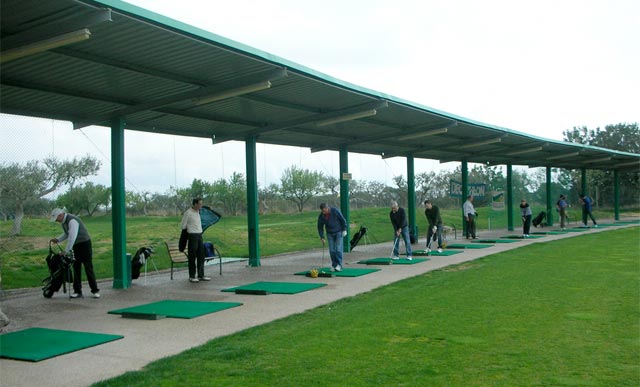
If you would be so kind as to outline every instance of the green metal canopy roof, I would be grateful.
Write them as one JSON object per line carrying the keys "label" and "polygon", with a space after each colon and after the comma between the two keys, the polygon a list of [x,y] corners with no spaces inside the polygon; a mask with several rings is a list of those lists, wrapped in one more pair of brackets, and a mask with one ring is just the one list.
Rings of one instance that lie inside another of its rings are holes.
{"label": "green metal canopy roof", "polygon": [[378,155],[383,157],[408,156],[435,160],[571,168],[634,170],[640,169],[640,155],[545,139],[463,118],[412,102],[347,83],[281,58],[117,0],[1,0],[1,81],[0,112],[73,121],[75,128],[96,124],[108,126],[113,118],[124,117],[127,129],[208,138],[216,142],[245,139],[254,135],[260,143],[308,147],[313,151],[346,149],[350,152]]}

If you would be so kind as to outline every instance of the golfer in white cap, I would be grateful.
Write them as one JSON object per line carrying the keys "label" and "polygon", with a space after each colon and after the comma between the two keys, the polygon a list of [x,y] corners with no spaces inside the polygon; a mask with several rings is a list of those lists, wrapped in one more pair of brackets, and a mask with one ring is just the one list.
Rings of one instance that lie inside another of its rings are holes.
{"label": "golfer in white cap", "polygon": [[64,209],[56,208],[51,212],[50,222],[60,222],[64,232],[59,236],[50,240],[53,243],[59,243],[66,240],[65,254],[73,250],[75,260],[73,264],[74,273],[73,284],[73,293],[70,298],[82,298],[82,287],[81,266],[84,264],[86,274],[93,298],[100,298],[99,288],[98,288],[92,262],[92,247],[90,235],[82,221],[76,216],[66,213]]}

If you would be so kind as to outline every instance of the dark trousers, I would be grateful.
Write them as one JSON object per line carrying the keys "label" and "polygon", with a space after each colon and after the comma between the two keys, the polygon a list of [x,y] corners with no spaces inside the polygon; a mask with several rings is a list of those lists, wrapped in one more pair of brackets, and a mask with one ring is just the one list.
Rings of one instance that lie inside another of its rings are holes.
{"label": "dark trousers", "polygon": [[[438,246],[438,248],[442,248],[442,230],[443,226],[442,225],[438,225],[437,227],[436,225],[436,235]],[[429,225],[427,233],[427,247],[431,248],[430,247],[432,238],[434,237],[433,226]]]}
{"label": "dark trousers", "polygon": [[92,247],[91,240],[89,241],[77,243],[73,246],[73,249],[75,260],[73,264],[74,273],[73,284],[74,293],[82,294],[82,265],[84,265],[88,283],[92,293],[97,293],[99,290],[93,268],[92,259]]}
{"label": "dark trousers", "polygon": [[468,214],[467,217],[468,218],[467,223],[466,234],[466,238],[473,237],[471,238],[476,238],[476,234],[475,215],[473,214]]}
{"label": "dark trousers", "polygon": [[202,235],[201,233],[189,233],[188,238],[188,264],[189,278],[196,278],[196,270],[197,272],[197,277],[200,278],[204,277],[204,271],[205,253]]}
{"label": "dark trousers", "polygon": [[587,225],[588,220],[588,216],[592,221],[595,226],[597,223],[590,210],[583,209],[582,214],[583,225]]}
{"label": "dark trousers", "polygon": [[532,216],[533,215],[527,215],[523,217],[523,234],[525,235],[529,235],[530,231]]}

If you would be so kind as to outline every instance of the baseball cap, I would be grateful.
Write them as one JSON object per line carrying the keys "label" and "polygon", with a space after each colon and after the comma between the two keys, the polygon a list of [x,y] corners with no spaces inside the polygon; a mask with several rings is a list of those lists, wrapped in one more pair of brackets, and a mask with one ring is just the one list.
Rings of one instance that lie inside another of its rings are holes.
{"label": "baseball cap", "polygon": [[63,210],[65,209],[60,208],[56,208],[52,210],[51,215],[49,221],[51,222],[55,222],[58,216],[66,211]]}

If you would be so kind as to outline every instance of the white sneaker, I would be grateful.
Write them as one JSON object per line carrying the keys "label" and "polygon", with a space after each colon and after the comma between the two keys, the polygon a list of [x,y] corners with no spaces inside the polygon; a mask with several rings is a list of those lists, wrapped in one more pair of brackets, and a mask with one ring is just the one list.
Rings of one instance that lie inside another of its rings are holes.
{"label": "white sneaker", "polygon": [[399,258],[399,256],[393,256],[392,259],[394,260],[398,260]]}
{"label": "white sneaker", "polygon": [[338,265],[335,267],[335,271],[339,272],[343,270],[342,269],[340,265]]}
{"label": "white sneaker", "polygon": [[407,256],[407,260],[411,260],[410,261],[412,260],[412,256]]}
{"label": "white sneaker", "polygon": [[74,293],[70,295],[70,298],[83,298],[83,295],[80,293]]}
{"label": "white sneaker", "polygon": [[96,299],[99,299],[101,296],[99,292],[94,292],[96,293],[92,293],[92,297]]}
{"label": "white sneaker", "polygon": [[592,227],[597,228],[598,228],[598,225],[596,224]]}
{"label": "white sneaker", "polygon": [[189,282],[196,283],[197,283],[200,281],[196,278],[189,278]]}
{"label": "white sneaker", "polygon": [[426,250],[426,253],[430,253],[431,251],[430,247],[429,249],[428,247]]}
{"label": "white sneaker", "polygon": [[200,282],[201,281],[209,281],[212,279],[209,277],[203,276],[205,277],[200,277],[198,278]]}
{"label": "white sneaker", "polygon": [[437,252],[440,253],[444,252],[443,251],[443,249],[442,248],[438,248]]}
{"label": "white sneaker", "polygon": [[337,270],[335,269],[337,268],[331,267],[330,271],[333,272]]}

